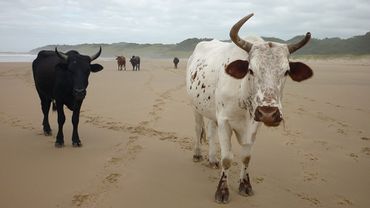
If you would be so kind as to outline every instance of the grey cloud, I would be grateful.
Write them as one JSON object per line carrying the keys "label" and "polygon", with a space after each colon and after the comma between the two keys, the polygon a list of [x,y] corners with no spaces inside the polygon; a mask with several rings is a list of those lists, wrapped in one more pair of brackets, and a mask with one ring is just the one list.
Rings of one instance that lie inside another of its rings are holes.
{"label": "grey cloud", "polygon": [[303,0],[298,1],[284,0],[279,1],[267,0],[253,0],[249,1],[241,0],[144,0],[126,1],[116,0],[104,1],[90,0],[70,1],[58,0],[54,1],[40,0],[32,1],[13,0],[0,2],[0,51],[26,51],[47,44],[73,44],[89,42],[105,42],[109,43],[125,41],[129,42],[148,43],[160,42],[165,43],[175,43],[191,37],[208,37],[222,39],[228,39],[228,32],[230,28],[238,19],[252,12],[256,14],[241,31],[242,35],[253,34],[265,36],[273,36],[285,39],[304,34],[310,30],[315,38],[336,37],[347,37],[363,34],[370,30],[369,18],[370,2],[363,0],[329,0],[325,1],[313,0],[309,1]]}

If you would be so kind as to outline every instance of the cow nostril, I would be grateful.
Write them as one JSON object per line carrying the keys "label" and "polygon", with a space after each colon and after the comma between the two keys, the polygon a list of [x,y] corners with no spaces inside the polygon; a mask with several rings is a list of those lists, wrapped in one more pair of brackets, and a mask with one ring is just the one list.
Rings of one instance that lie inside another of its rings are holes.
{"label": "cow nostril", "polygon": [[282,120],[281,115],[278,109],[277,109],[275,113],[273,114],[273,118],[274,118],[276,122],[280,122]]}
{"label": "cow nostril", "polygon": [[255,112],[255,119],[256,121],[260,121],[263,116],[263,114],[260,110],[260,106],[259,108],[258,106]]}

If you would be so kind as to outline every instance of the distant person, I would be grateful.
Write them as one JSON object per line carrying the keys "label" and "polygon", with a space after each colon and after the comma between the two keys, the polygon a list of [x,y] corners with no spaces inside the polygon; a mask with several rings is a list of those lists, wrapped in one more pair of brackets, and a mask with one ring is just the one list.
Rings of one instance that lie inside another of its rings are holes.
{"label": "distant person", "polygon": [[179,62],[179,58],[175,57],[173,60],[174,66],[176,70],[177,68],[177,66]]}
{"label": "distant person", "polygon": [[126,70],[126,65],[125,67],[126,63],[126,60],[124,56],[116,56],[117,63],[118,67],[118,71],[122,71],[122,68],[123,66],[124,70]]}
{"label": "distant person", "polygon": [[130,60],[131,63],[133,68],[133,71],[140,71],[140,57],[138,56],[132,56]]}

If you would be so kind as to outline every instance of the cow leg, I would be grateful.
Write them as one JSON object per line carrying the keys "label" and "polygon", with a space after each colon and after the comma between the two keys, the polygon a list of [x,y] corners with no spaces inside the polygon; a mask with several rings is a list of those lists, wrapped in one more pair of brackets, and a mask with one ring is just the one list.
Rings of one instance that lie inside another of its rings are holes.
{"label": "cow leg", "polygon": [[80,147],[82,146],[81,142],[79,138],[78,132],[78,128],[80,112],[81,103],[77,104],[73,112],[72,117],[73,130],[72,137],[72,143],[73,147]]}
{"label": "cow leg", "polygon": [[55,147],[63,147],[64,145],[63,124],[64,126],[65,120],[65,116],[63,106],[63,104],[57,101],[56,104],[58,116],[58,131],[55,144]]}
{"label": "cow leg", "polygon": [[260,123],[255,121],[251,119],[248,124],[246,131],[245,128],[236,130],[236,136],[241,146],[241,155],[242,165],[240,175],[239,194],[245,196],[249,196],[253,195],[253,192],[252,187],[250,181],[248,168],[251,157],[251,152],[256,136],[257,130],[260,125]]}
{"label": "cow leg", "polygon": [[214,121],[211,120],[208,122],[207,137],[209,144],[209,153],[208,158],[209,156],[209,162],[210,166],[214,168],[218,168],[219,167],[219,163],[216,156],[217,150],[216,136],[217,132],[217,123]]}
{"label": "cow leg", "polygon": [[221,176],[215,195],[215,202],[224,204],[229,202],[229,198],[228,177],[228,171],[231,165],[233,156],[231,150],[231,138],[232,130],[228,121],[223,119],[223,120],[219,119],[218,122],[218,132],[219,140],[221,148],[221,161],[222,169]]}
{"label": "cow leg", "polygon": [[51,100],[49,99],[44,99],[46,98],[42,99],[41,100],[41,104],[43,115],[44,115],[43,120],[43,131],[45,136],[50,136],[51,134],[51,130],[49,122],[49,118],[48,118],[51,102]]}
{"label": "cow leg", "polygon": [[202,160],[203,159],[201,153],[201,147],[200,147],[202,139],[204,141],[206,137],[205,132],[204,124],[204,120],[202,115],[195,111],[194,110],[195,122],[195,128],[196,136],[194,144],[194,151],[193,160],[194,162],[198,162]]}

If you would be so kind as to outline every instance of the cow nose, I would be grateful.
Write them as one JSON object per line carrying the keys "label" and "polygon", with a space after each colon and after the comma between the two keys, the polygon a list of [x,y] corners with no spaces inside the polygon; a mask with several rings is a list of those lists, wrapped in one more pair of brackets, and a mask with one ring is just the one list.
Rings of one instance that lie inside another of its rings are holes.
{"label": "cow nose", "polygon": [[255,112],[255,118],[253,118],[257,121],[263,122],[265,125],[270,126],[278,126],[280,123],[282,119],[281,116],[279,109],[277,107],[265,106],[258,106]]}
{"label": "cow nose", "polygon": [[73,94],[75,98],[79,99],[83,99],[86,95],[86,89],[73,89]]}

